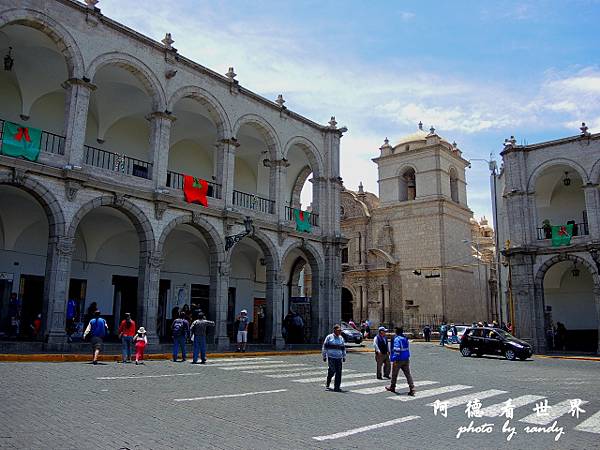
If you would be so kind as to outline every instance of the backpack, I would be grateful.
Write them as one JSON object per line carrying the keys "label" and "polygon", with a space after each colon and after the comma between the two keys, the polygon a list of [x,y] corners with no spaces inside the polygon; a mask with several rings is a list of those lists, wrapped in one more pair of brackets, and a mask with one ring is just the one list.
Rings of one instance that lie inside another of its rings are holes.
{"label": "backpack", "polygon": [[181,319],[177,319],[173,322],[172,329],[172,335],[174,336],[178,336],[181,334],[183,326],[183,320]]}

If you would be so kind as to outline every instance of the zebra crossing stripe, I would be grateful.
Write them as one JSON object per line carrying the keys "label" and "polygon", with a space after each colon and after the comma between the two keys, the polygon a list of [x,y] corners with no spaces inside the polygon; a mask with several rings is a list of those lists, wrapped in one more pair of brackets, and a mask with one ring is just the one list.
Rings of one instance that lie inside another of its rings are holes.
{"label": "zebra crossing stripe", "polygon": [[239,361],[229,362],[221,361],[217,363],[212,363],[208,362],[206,365],[210,367],[228,367],[243,366],[247,365],[250,366],[258,364],[269,364],[273,362],[272,360],[268,360],[255,360]]}
{"label": "zebra crossing stripe", "polygon": [[[271,373],[292,372],[297,372],[299,377],[303,374],[298,372],[298,368],[301,367],[306,366],[306,364],[286,364],[285,367],[293,367],[293,369],[284,369],[274,368],[254,370],[244,370],[244,373]],[[253,369],[252,367],[248,367],[248,369]]]}
{"label": "zebra crossing stripe", "polygon": [[472,388],[472,386],[462,385],[452,385],[423,391],[417,391],[415,396],[399,396],[387,397],[390,399],[404,402],[409,401],[415,400],[421,398],[434,396],[439,394],[443,394],[454,391],[468,389]]}
{"label": "zebra crossing stripe", "polygon": [[[481,400],[503,394],[507,394],[507,391],[492,389],[487,390],[475,393],[460,396],[444,400],[444,403],[446,403],[448,408],[450,408],[466,404],[471,400],[476,398]],[[433,402],[426,405],[429,406],[433,406]]]}
{"label": "zebra crossing stripe", "polygon": [[575,430],[593,433],[600,434],[600,410],[593,415],[575,427]]}
{"label": "zebra crossing stripe", "polygon": [[[550,424],[565,414],[569,413],[571,407],[570,400],[566,400],[550,406],[548,409],[547,414],[543,415],[539,415],[535,412],[532,414],[520,419],[520,422],[544,426]],[[580,405],[588,403],[588,401],[582,401]]]}
{"label": "zebra crossing stripe", "polygon": [[238,358],[225,358],[211,359],[207,361],[207,365],[210,365],[224,363],[236,363],[240,362],[249,361],[269,360],[272,358],[266,357],[240,357]]}
{"label": "zebra crossing stripe", "polygon": [[350,381],[348,382],[342,381],[341,386],[343,388],[362,385],[373,384],[377,383],[378,384],[382,387],[386,385],[386,383],[382,384],[384,382],[381,380],[379,380],[375,378],[374,379],[366,380],[360,380]]}
{"label": "zebra crossing stripe", "polygon": [[420,416],[408,416],[399,418],[384,422],[354,429],[329,435],[317,436],[312,438],[318,441],[321,441],[337,439],[368,431],[390,426],[420,418]]}
{"label": "zebra crossing stripe", "polygon": [[[321,369],[305,369],[308,371],[302,372],[297,371],[292,373],[271,374],[264,375],[271,378],[296,378],[301,376],[305,376],[322,375],[323,380],[326,376],[328,371]],[[353,370],[349,369],[344,371],[345,372],[355,371]]]}
{"label": "zebra crossing stripe", "polygon": [[[544,396],[534,395],[526,395],[511,399],[512,405],[516,408],[530,404],[537,401],[545,398]],[[501,415],[506,404],[507,401],[495,404],[482,409],[480,411],[484,417],[498,417]]]}
{"label": "zebra crossing stripe", "polygon": [[[328,373],[324,371],[322,377],[312,378],[306,378],[302,379],[292,380],[294,382],[302,383],[321,382],[327,374]],[[374,377],[373,373],[360,373],[356,374],[351,374],[343,376],[344,379],[359,378],[370,377]]]}
{"label": "zebra crossing stripe", "polygon": [[[385,386],[376,386],[378,387],[373,387],[351,390],[350,392],[354,393],[363,394],[374,394],[378,393],[387,392],[385,389]],[[413,384],[416,386],[424,386],[428,385],[437,384],[437,381],[418,381]],[[403,383],[401,384],[397,384],[396,387],[397,390],[408,388],[408,383]]]}
{"label": "zebra crossing stripe", "polygon": [[275,364],[280,364],[284,361],[274,361],[270,362],[266,362],[253,365],[226,366],[220,367],[218,369],[231,371],[232,370],[237,370],[258,369],[262,369],[271,368],[275,367]]}

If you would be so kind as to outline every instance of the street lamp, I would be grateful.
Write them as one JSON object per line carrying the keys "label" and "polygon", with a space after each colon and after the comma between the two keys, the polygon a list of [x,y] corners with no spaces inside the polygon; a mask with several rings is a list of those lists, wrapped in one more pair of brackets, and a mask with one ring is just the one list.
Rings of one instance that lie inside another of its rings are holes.
{"label": "street lamp", "polygon": [[474,158],[469,160],[469,168],[471,168],[471,161],[481,161],[487,163],[490,174],[490,178],[494,226],[494,240],[496,252],[496,260],[497,295],[498,301],[494,308],[494,313],[499,312],[499,320],[501,324],[503,321],[503,305],[502,298],[503,292],[502,287],[501,264],[499,246],[499,225],[498,218],[497,195],[497,180],[498,170],[497,163],[493,158],[490,152],[490,159]]}
{"label": "street lamp", "polygon": [[254,227],[252,218],[246,216],[244,220],[244,226],[245,230],[242,232],[235,235],[227,236],[226,237],[225,250],[227,251],[230,249],[238,242],[246,236],[254,232]]}

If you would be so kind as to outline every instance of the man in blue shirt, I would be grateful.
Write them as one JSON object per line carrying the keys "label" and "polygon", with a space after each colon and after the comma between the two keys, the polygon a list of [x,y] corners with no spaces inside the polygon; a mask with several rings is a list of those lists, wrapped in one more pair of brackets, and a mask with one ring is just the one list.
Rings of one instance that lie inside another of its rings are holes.
{"label": "man in blue shirt", "polygon": [[94,318],[90,320],[90,321],[83,335],[84,339],[90,333],[92,337],[90,342],[92,347],[93,353],[93,359],[92,363],[96,365],[101,349],[102,351],[104,337],[108,335],[108,326],[105,320],[100,317],[100,311],[96,310],[94,314]]}
{"label": "man in blue shirt", "polygon": [[415,394],[414,383],[410,372],[409,363],[410,356],[408,339],[403,334],[403,327],[397,327],[391,352],[390,359],[392,362],[392,377],[390,386],[386,386],[385,389],[396,394],[396,383],[400,368],[406,377],[409,388],[408,396],[414,396]]}
{"label": "man in blue shirt", "polygon": [[322,348],[323,361],[328,361],[328,371],[326,383],[326,387],[329,391],[331,380],[335,375],[334,386],[334,392],[342,392],[341,388],[342,364],[345,360],[346,354],[345,342],[341,334],[341,325],[336,324],[333,329],[333,333],[327,336],[324,341]]}

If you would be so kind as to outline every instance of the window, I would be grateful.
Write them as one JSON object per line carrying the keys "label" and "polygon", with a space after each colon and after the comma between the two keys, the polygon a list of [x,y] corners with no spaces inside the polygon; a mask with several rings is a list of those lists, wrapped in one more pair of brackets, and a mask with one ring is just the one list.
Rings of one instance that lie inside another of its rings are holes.
{"label": "window", "polygon": [[414,169],[408,167],[402,174],[399,179],[399,201],[408,201],[415,200],[416,196],[416,177]]}
{"label": "window", "polygon": [[342,248],[341,259],[342,264],[348,264],[348,248],[346,247],[344,248]]}
{"label": "window", "polygon": [[455,169],[451,168],[449,173],[450,181],[450,192],[452,201],[459,203],[458,186],[458,177]]}

